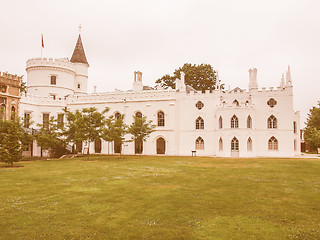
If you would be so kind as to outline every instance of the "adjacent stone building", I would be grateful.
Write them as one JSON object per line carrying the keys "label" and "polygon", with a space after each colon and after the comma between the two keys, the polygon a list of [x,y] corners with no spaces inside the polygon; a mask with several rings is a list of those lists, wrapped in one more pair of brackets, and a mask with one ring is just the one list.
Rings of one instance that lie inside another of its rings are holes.
{"label": "adjacent stone building", "polygon": [[20,90],[22,77],[15,75],[9,74],[5,72],[1,73],[0,71],[0,120],[11,120],[15,119],[18,114],[19,110],[20,96]]}

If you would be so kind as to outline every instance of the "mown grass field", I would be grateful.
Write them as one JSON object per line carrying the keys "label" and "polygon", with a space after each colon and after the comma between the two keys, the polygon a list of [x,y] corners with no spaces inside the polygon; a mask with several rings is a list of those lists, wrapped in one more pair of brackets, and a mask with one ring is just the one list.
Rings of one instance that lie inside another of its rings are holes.
{"label": "mown grass field", "polygon": [[25,166],[18,168],[0,168],[0,239],[320,239],[320,159],[233,159],[189,157],[123,156],[94,156],[91,161],[81,158],[44,161],[43,160],[14,163]]}

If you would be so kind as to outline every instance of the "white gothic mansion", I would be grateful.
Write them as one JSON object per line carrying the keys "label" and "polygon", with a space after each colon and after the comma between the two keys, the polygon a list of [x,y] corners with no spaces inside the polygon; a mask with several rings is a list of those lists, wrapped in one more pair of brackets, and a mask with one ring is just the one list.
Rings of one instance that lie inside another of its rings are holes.
{"label": "white gothic mansion", "polygon": [[[80,34],[71,59],[65,58],[56,59],[48,58],[41,58],[29,59],[26,64],[27,78],[27,96],[22,96],[20,104],[20,117],[27,119],[31,118],[33,122],[30,128],[37,128],[37,123],[46,123],[51,116],[55,116],[60,123],[64,121],[63,109],[67,107],[71,111],[77,109],[94,106],[101,112],[106,107],[110,108],[109,114],[124,114],[126,124],[130,125],[133,121],[133,115],[144,115],[156,125],[156,131],[152,133],[146,142],[129,142],[122,145],[100,141],[91,144],[90,152],[101,153],[118,153],[121,147],[123,154],[135,154],[141,148],[136,146],[142,145],[142,154],[190,155],[193,150],[200,156],[235,157],[292,157],[300,154],[300,140],[299,133],[300,113],[293,110],[293,89],[289,67],[287,71],[286,78],[282,77],[279,87],[258,90],[257,75],[257,69],[249,69],[249,90],[237,88],[230,91],[220,90],[218,82],[215,91],[199,92],[184,84],[184,72],[176,82],[176,90],[154,89],[142,85],[142,72],[135,72],[132,90],[87,94],[88,71],[89,65],[86,58]],[[34,141],[29,151],[34,157],[44,154]],[[84,143],[80,148],[85,149],[86,145]]]}

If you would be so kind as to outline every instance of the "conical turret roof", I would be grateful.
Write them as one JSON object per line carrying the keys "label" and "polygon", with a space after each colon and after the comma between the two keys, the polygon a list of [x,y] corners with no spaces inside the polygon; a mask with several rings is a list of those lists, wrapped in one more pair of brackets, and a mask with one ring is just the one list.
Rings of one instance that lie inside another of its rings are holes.
{"label": "conical turret roof", "polygon": [[84,63],[88,64],[82,42],[80,33],[72,56],[70,62],[77,63]]}

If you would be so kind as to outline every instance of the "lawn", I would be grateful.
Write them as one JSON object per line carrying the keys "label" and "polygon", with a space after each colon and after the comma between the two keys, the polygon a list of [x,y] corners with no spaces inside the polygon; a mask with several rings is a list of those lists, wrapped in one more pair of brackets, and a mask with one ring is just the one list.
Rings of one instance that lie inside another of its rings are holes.
{"label": "lawn", "polygon": [[24,167],[14,168],[5,168],[0,163],[0,239],[214,239],[320,239],[320,159],[233,159],[194,157],[120,156],[94,156],[90,162],[83,158],[51,160],[47,161],[42,160],[14,163]]}

